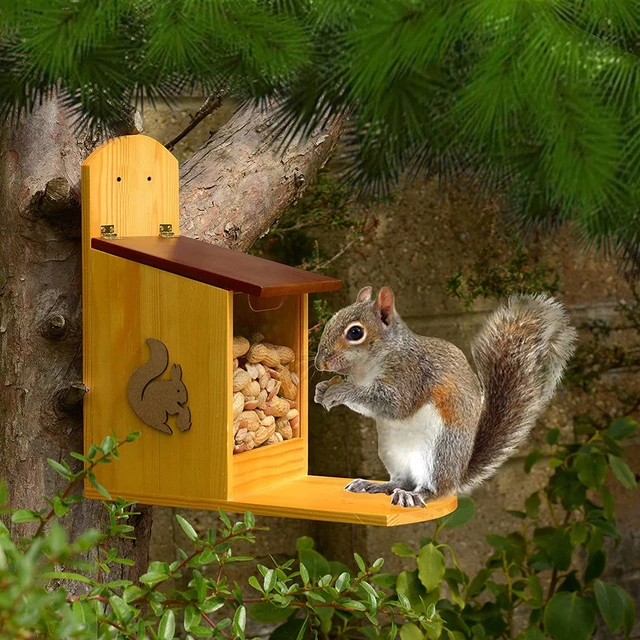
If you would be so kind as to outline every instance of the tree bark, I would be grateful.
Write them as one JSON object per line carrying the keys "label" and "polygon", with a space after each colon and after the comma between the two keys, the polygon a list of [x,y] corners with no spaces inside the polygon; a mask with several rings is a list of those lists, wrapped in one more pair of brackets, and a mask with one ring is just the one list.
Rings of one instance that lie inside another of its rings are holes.
{"label": "tree bark", "polygon": [[180,192],[181,214],[181,234],[244,252],[260,237],[265,234],[278,217],[301,196],[308,182],[313,180],[318,170],[324,166],[336,144],[343,124],[343,118],[337,118],[324,129],[314,131],[306,140],[293,143],[282,153],[272,139],[270,124],[272,113],[256,108],[245,108],[239,112],[190,158],[181,166]]}
{"label": "tree bark", "polygon": [[[82,451],[81,274],[79,196],[80,165],[98,141],[74,136],[71,122],[56,100],[51,100],[23,120],[18,131],[5,130],[0,141],[0,478],[7,482],[12,507],[42,509],[44,496],[53,496],[62,479],[46,464],[46,459],[75,461],[67,457],[70,450]],[[239,113],[185,164],[181,181],[182,223],[185,234],[243,250],[249,247],[300,194],[309,178],[324,164],[336,142],[341,122],[290,148],[282,158],[267,142],[266,115],[250,108]],[[152,510],[143,506],[135,524],[137,541],[121,551],[137,563],[127,577],[133,577],[147,566]],[[63,522],[73,537],[88,528],[100,526],[103,509],[99,502],[86,500],[74,506]],[[15,535],[25,534],[31,524],[8,525]],[[117,567],[109,579],[120,578]]]}

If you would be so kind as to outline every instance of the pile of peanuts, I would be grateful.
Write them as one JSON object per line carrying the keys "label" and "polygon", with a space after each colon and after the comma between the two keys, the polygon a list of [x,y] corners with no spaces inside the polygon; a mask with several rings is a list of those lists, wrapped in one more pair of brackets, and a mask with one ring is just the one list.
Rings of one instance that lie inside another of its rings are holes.
{"label": "pile of peanuts", "polygon": [[273,345],[267,342],[262,334],[256,332],[248,339],[242,336],[235,336],[233,340],[234,373],[233,378],[233,410],[234,454],[273,444],[300,436],[299,413],[297,407],[297,395],[299,380],[297,374],[289,370],[289,365],[294,359],[294,353],[289,347]]}

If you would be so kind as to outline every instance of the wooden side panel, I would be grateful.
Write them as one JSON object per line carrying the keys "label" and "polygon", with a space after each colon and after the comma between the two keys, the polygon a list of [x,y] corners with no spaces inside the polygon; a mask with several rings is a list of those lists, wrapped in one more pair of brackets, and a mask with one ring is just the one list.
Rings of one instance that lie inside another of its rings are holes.
{"label": "wooden side panel", "polygon": [[[90,336],[84,356],[87,366],[85,381],[91,389],[85,400],[85,446],[98,442],[113,428],[120,438],[133,429],[143,432],[140,439],[123,447],[121,459],[116,464],[100,466],[96,474],[100,482],[115,496],[134,493],[147,503],[161,504],[164,499],[180,506],[186,500],[225,499],[227,495],[231,450],[228,446],[231,410],[231,293],[101,252],[92,250],[89,257],[90,275],[93,286],[88,304],[92,321],[85,335]],[[187,388],[192,427],[184,433],[176,428],[174,416],[169,417],[168,424],[173,430],[172,434],[163,433],[146,425],[136,416],[127,399],[127,386],[132,373],[151,358],[146,338],[154,338],[164,343],[168,349],[169,364],[161,379],[170,379],[172,363],[181,364],[183,381]]]}

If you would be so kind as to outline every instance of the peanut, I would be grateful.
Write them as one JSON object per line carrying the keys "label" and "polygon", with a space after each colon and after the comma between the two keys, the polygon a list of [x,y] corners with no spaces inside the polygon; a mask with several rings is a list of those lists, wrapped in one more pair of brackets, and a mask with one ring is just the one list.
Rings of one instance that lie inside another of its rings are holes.
{"label": "peanut", "polygon": [[245,427],[239,429],[235,435],[235,438],[236,442],[243,442],[246,436],[249,432],[247,428]]}
{"label": "peanut", "polygon": [[251,380],[250,376],[247,372],[240,368],[239,368],[234,371],[233,378],[233,389],[234,393],[242,390]]}
{"label": "peanut", "polygon": [[243,387],[242,392],[247,398],[252,397],[256,398],[260,392],[261,388],[258,382],[254,380],[250,380],[248,384]]}
{"label": "peanut", "polygon": [[262,389],[258,395],[257,400],[257,405],[259,409],[263,410],[266,408],[266,404],[268,396],[268,391],[267,393],[266,389]]}
{"label": "peanut", "polygon": [[261,425],[260,419],[255,411],[243,411],[240,415],[236,420],[237,423],[246,422],[246,428],[250,431],[256,431]]}
{"label": "peanut", "polygon": [[276,444],[281,441],[278,437],[279,434],[273,434],[273,435],[269,437],[265,444],[268,445]]}
{"label": "peanut", "polygon": [[286,367],[279,371],[282,393],[285,398],[294,400],[297,396],[297,386],[293,383],[291,374]]}
{"label": "peanut", "polygon": [[271,425],[276,423],[276,418],[273,416],[265,416],[265,418],[261,420],[261,425],[270,427]]}
{"label": "peanut", "polygon": [[248,352],[250,348],[250,344],[248,340],[241,336],[235,336],[233,339],[233,357],[238,358],[244,356]]}
{"label": "peanut", "polygon": [[279,367],[281,363],[278,351],[276,349],[267,347],[264,343],[253,344],[246,355],[247,361],[251,363],[262,363],[265,365],[272,367]]}
{"label": "peanut", "polygon": [[258,402],[257,398],[250,397],[252,398],[247,398],[243,408],[246,411],[254,410],[258,408]]}
{"label": "peanut", "polygon": [[299,415],[299,413],[297,409],[292,409],[285,415],[286,419],[291,420],[295,418]]}
{"label": "peanut", "polygon": [[268,426],[262,426],[255,432],[254,437],[256,446],[259,446],[268,440],[275,432],[275,422]]}
{"label": "peanut", "polygon": [[259,378],[259,371],[257,365],[249,363],[246,363],[245,368],[246,370],[249,374],[252,379],[255,380]]}
{"label": "peanut", "polygon": [[286,400],[281,398],[278,396],[274,396],[270,403],[267,404],[267,415],[272,415],[278,417],[282,417],[286,415],[290,409],[290,405]]}
{"label": "peanut", "polygon": [[299,386],[299,382],[300,382],[298,374],[294,373],[296,372],[291,372],[291,378],[293,383],[297,386]]}
{"label": "peanut", "polygon": [[261,388],[262,389],[266,389],[267,386],[270,380],[269,376],[266,372],[260,376],[259,380],[259,384]]}
{"label": "peanut", "polygon": [[287,440],[292,438],[292,428],[289,422],[286,418],[278,418],[276,421],[276,432],[282,435],[283,439]]}
{"label": "peanut", "polygon": [[236,392],[233,396],[233,417],[234,419],[238,417],[242,411],[244,407],[245,401],[244,395],[240,392]]}
{"label": "peanut", "polygon": [[254,331],[249,337],[249,341],[251,345],[262,342],[265,340],[265,336],[260,332],[258,331]]}

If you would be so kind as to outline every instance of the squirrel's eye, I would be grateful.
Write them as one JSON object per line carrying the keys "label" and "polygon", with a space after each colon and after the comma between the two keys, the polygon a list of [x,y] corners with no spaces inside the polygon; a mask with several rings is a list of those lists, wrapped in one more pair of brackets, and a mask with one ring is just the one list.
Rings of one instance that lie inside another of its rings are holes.
{"label": "squirrel's eye", "polygon": [[359,325],[353,325],[347,330],[346,335],[347,340],[354,342],[357,342],[363,339],[365,335],[365,331],[363,327]]}

